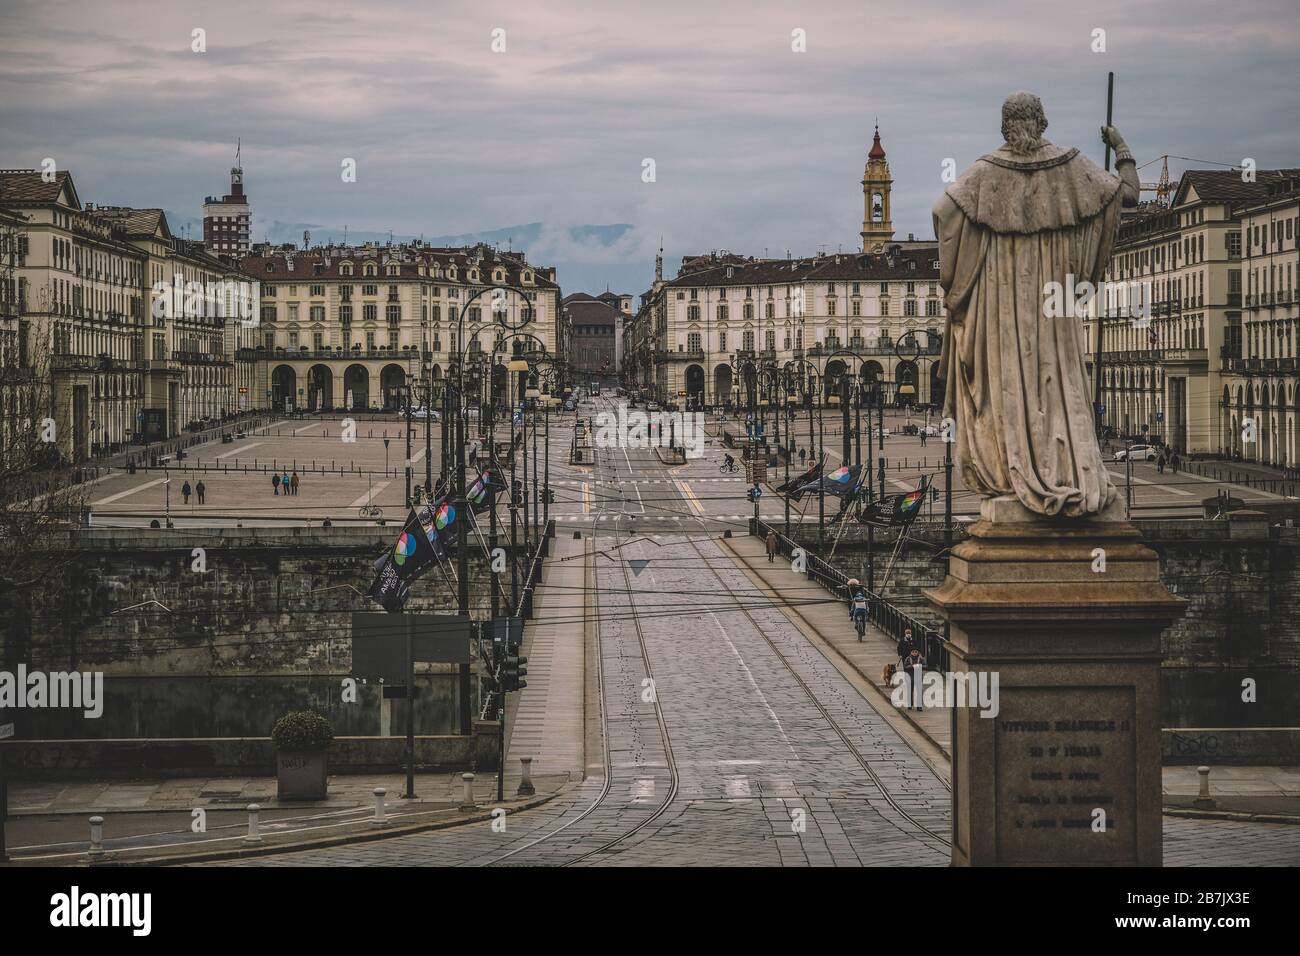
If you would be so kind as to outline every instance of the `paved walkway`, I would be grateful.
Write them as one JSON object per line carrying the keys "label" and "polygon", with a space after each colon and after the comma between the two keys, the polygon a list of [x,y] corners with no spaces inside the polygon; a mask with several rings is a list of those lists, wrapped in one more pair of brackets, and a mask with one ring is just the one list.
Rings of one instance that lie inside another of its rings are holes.
{"label": "paved walkway", "polygon": [[754,536],[743,535],[720,541],[777,600],[784,598],[791,602],[783,611],[804,632],[826,643],[868,682],[871,702],[888,718],[901,719],[939,750],[947,761],[951,756],[950,716],[947,710],[909,710],[896,708],[889,697],[894,689],[880,681],[885,665],[898,662],[895,640],[873,625],[868,625],[866,636],[860,642],[848,618],[846,605],[805,575],[793,570],[788,559],[779,557],[769,564],[762,540]]}
{"label": "paved walkway", "polygon": [[585,765],[584,740],[584,676],[587,552],[588,539],[574,540],[571,533],[559,532],[552,542],[552,550],[545,567],[544,577],[534,599],[534,620],[525,623],[523,653],[527,658],[527,686],[508,703],[508,768],[517,768],[519,757],[532,757],[533,774],[567,774],[573,780],[581,779]]}

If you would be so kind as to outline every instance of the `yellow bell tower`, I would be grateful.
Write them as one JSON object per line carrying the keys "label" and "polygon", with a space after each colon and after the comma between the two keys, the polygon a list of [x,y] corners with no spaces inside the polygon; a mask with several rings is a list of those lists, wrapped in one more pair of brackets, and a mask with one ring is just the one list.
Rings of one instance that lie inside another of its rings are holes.
{"label": "yellow bell tower", "polygon": [[875,129],[873,144],[869,152],[862,182],[864,197],[864,220],[861,235],[863,253],[881,252],[885,245],[893,239],[890,205],[890,193],[892,182],[885,152],[881,144],[878,124]]}

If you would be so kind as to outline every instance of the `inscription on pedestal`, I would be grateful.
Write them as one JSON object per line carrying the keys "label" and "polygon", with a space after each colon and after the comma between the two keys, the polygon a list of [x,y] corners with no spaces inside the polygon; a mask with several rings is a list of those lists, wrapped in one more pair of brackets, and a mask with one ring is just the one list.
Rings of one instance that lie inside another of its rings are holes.
{"label": "inscription on pedestal", "polygon": [[[1131,862],[1136,856],[1136,796],[1135,695],[1132,687],[1003,688],[994,741],[998,860],[1002,863],[1051,863],[1065,860],[1091,864]],[[1098,830],[1096,810],[1104,811],[1105,830]]]}

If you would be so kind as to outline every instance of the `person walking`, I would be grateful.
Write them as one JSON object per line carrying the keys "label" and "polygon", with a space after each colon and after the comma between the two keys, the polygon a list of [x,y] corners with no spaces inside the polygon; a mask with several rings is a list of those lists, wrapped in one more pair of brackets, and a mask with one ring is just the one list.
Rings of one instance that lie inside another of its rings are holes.
{"label": "person walking", "polygon": [[915,646],[911,627],[906,627],[902,636],[897,643],[896,650],[900,664],[905,664]]}
{"label": "person walking", "polygon": [[773,563],[778,551],[778,540],[777,535],[774,529],[769,529],[766,539],[766,552],[769,563]]}
{"label": "person walking", "polygon": [[1156,461],[1157,469],[1159,474],[1163,474],[1166,462],[1165,456],[1161,452]]}
{"label": "person walking", "polygon": [[271,480],[272,482],[274,494],[278,496],[279,495],[280,477],[279,473],[277,472],[272,474]]}
{"label": "person walking", "polygon": [[189,504],[189,500],[191,493],[191,486],[188,480],[183,483],[182,490],[181,488],[184,501],[184,504]]}
{"label": "person walking", "polygon": [[1180,462],[1179,454],[1175,451],[1170,455],[1170,463],[1171,469],[1174,474],[1178,473]]}
{"label": "person walking", "polygon": [[204,482],[200,479],[196,484],[195,489],[197,496],[197,503],[201,505],[205,503],[205,492],[206,490]]}
{"label": "person walking", "polygon": [[284,495],[290,495],[290,477],[287,470],[283,472],[281,479],[281,485]]}
{"label": "person walking", "polygon": [[298,494],[300,478],[296,470],[292,473],[291,480],[291,493],[295,496]]}
{"label": "person walking", "polygon": [[799,449],[799,455],[801,466],[805,463],[807,453],[805,448],[801,446]]}

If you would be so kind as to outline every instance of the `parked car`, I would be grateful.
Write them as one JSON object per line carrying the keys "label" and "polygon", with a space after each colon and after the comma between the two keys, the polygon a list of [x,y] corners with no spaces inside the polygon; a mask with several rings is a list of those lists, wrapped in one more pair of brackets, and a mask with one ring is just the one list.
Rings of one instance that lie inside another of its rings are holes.
{"label": "parked car", "polygon": [[[423,420],[427,418],[434,422],[440,421],[440,413],[436,410],[430,410],[423,407],[411,408],[411,418],[417,420]],[[405,418],[405,411],[399,413],[400,417]]]}
{"label": "parked car", "polygon": [[1138,461],[1155,461],[1160,453],[1154,446],[1145,444],[1137,444],[1117,451],[1114,457],[1115,461],[1133,460]]}
{"label": "parked car", "polygon": [[656,412],[660,411],[660,405],[656,402],[649,402],[646,406],[647,412]]}

